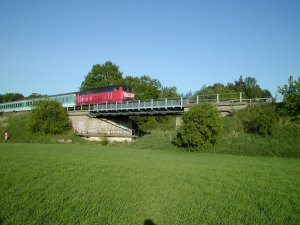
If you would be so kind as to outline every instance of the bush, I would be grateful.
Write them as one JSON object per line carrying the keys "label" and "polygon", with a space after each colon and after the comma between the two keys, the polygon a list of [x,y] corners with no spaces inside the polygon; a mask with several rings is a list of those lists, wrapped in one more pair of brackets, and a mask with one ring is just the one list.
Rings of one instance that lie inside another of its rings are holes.
{"label": "bush", "polygon": [[206,103],[202,104],[191,107],[189,111],[183,114],[182,120],[182,124],[179,128],[175,137],[174,142],[177,146],[186,147],[190,150],[195,151],[214,145],[216,142],[219,134],[221,130],[221,120],[220,115],[216,108],[213,105]]}
{"label": "bush", "polygon": [[100,143],[102,146],[106,146],[110,143],[109,142],[108,138],[104,137],[100,142]]}
{"label": "bush", "polygon": [[283,99],[282,112],[285,112],[283,113],[293,117],[295,120],[299,114],[300,116],[300,75],[297,80],[294,80],[293,76],[290,76],[288,80],[288,84],[278,88],[278,92],[283,95]]}
{"label": "bush", "polygon": [[264,136],[273,134],[272,133],[272,129],[276,123],[276,114],[274,105],[261,105],[259,106],[252,106],[249,110],[246,116],[246,117],[247,118],[242,121],[245,132],[257,134]]}
{"label": "bush", "polygon": [[31,131],[35,133],[39,132],[47,134],[58,134],[69,129],[70,129],[70,121],[68,116],[65,111],[60,102],[54,101],[45,100],[41,100],[35,103],[35,108],[31,111],[30,116],[30,127]]}

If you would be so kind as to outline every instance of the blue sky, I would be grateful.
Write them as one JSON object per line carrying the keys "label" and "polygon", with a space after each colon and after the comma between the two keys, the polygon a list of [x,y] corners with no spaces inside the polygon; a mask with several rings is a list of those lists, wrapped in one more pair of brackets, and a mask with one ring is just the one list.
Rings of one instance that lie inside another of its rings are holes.
{"label": "blue sky", "polygon": [[284,0],[280,1],[248,0],[201,1],[183,0],[170,1],[156,0],[147,1],[139,0],[111,0],[107,1],[97,0],[35,0],[0,0],[0,94],[11,92],[19,92],[26,96],[32,93],[55,94],[77,91],[81,83],[94,64],[102,64],[109,60],[118,65],[124,76],[129,75],[135,76],[148,75],[161,81],[164,86],[176,86],[180,93],[199,90],[203,85],[211,85],[218,82],[225,84],[236,81],[241,76],[254,76],[262,88],[270,90],[274,96],[278,87],[287,83],[288,75],[300,76],[300,1]]}

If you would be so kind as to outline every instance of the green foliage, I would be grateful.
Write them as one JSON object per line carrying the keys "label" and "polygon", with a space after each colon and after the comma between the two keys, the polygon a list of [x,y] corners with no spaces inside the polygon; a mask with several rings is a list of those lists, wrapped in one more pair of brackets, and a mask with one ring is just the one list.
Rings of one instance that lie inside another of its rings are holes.
{"label": "green foliage", "polygon": [[52,134],[57,134],[67,130],[70,129],[70,121],[68,116],[65,111],[60,102],[54,101],[45,100],[41,100],[36,102],[35,103],[35,108],[31,111],[30,116],[30,127],[31,131],[35,133],[39,132],[47,134],[49,133]]}
{"label": "green foliage", "polygon": [[182,120],[183,124],[179,128],[176,136],[174,142],[177,146],[186,147],[190,150],[196,150],[203,149],[215,144],[217,140],[219,134],[221,130],[221,122],[220,115],[215,106],[207,103],[202,104],[191,107],[189,111],[183,114]]}
{"label": "green foliage", "polygon": [[109,142],[108,138],[104,137],[100,142],[101,145],[106,146],[110,143]]}
{"label": "green foliage", "polygon": [[161,83],[156,79],[152,79],[150,76],[144,75],[140,77],[128,76],[122,81],[125,84],[133,88],[135,93],[135,99],[154,99],[159,97],[161,87]]}
{"label": "green foliage", "polygon": [[259,85],[258,86],[256,78],[252,77],[247,77],[244,79],[245,87],[245,91],[244,89],[245,94],[249,99],[258,98],[262,97],[262,92],[263,92]]}
{"label": "green foliage", "polygon": [[24,96],[22,94],[18,93],[8,93],[4,94],[0,94],[0,103],[10,102],[12,101],[23,100],[24,98]]}
{"label": "green foliage", "polygon": [[278,92],[283,95],[283,110],[285,113],[286,114],[295,118],[300,114],[300,77],[298,77],[298,80],[294,80],[293,76],[290,76],[288,80],[288,85],[284,85],[283,87],[278,87]]}
{"label": "green foliage", "polygon": [[171,86],[169,87],[163,87],[160,92],[159,97],[160,98],[165,98],[180,97],[180,94],[178,92],[176,87],[175,86]]}
{"label": "green foliage", "polygon": [[228,83],[225,87],[225,85],[218,83],[213,84],[215,85],[208,86],[204,86],[199,90],[195,92],[194,97],[195,99],[197,95],[221,94],[223,94],[237,92],[243,92],[244,94],[243,98],[268,98],[272,97],[270,91],[261,89],[261,88],[257,83],[257,82],[256,78],[252,77],[246,77],[244,80],[242,76],[240,76],[239,80],[234,82],[235,83]]}
{"label": "green foliage", "polygon": [[93,65],[92,70],[86,75],[85,79],[82,83],[80,89],[81,90],[85,90],[91,88],[102,87],[110,85],[120,84],[123,78],[122,77],[122,72],[119,71],[119,67],[111,62],[112,61],[108,61],[103,64],[104,65],[99,64]]}
{"label": "green foliage", "polygon": [[220,136],[220,139],[214,148],[207,149],[207,151],[211,152],[232,154],[239,155],[264,156],[291,157],[300,157],[300,124],[295,123],[294,121],[292,122],[286,118],[278,118],[272,130],[272,135],[263,136],[251,133],[245,133],[242,121],[244,121],[248,116],[248,110],[241,110],[229,116],[222,118],[222,123],[223,131]]}
{"label": "green foliage", "polygon": [[2,136],[7,130],[10,137],[9,142],[12,143],[51,143],[56,142],[59,140],[72,140],[72,143],[86,143],[90,144],[90,141],[85,141],[80,137],[75,134],[72,130],[64,132],[61,134],[45,134],[40,132],[38,133],[32,133],[30,126],[30,116],[31,112],[16,112],[12,113],[5,113],[2,115],[0,115],[0,133],[1,135],[0,142],[4,142]]}
{"label": "green foliage", "polygon": [[152,130],[148,133],[136,139],[132,142],[126,143],[128,142],[118,143],[113,143],[113,145],[118,146],[124,148],[124,147],[128,147],[136,149],[160,150],[168,150],[173,151],[177,149],[172,143],[172,141],[176,132],[175,129],[171,130],[167,130],[155,129],[157,130]]}
{"label": "green foliage", "polygon": [[175,128],[175,116],[131,116],[130,119],[131,119],[137,124],[139,129],[145,131],[151,131],[157,129],[164,130],[162,131],[169,130],[174,130]]}
{"label": "green foliage", "polygon": [[31,94],[25,98],[28,99],[37,99],[42,97],[46,97],[48,95],[44,95],[36,93],[33,93]]}
{"label": "green foliage", "polygon": [[257,134],[264,136],[272,134],[272,130],[274,126],[276,123],[276,115],[275,106],[273,105],[261,105],[257,106],[251,106],[249,110],[246,117],[243,121],[243,125],[246,132]]}

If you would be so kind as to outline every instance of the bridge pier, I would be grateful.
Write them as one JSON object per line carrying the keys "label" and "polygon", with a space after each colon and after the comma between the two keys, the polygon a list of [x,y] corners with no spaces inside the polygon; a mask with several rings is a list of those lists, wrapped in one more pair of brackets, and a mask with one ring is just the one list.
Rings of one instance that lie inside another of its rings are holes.
{"label": "bridge pier", "polygon": [[182,123],[182,115],[176,115],[175,126],[177,129]]}
{"label": "bridge pier", "polygon": [[96,141],[100,141],[106,138],[111,142],[116,141],[132,141],[135,137],[135,133],[133,129],[133,122],[128,117],[116,118],[117,117],[111,118],[104,118],[90,117],[88,112],[73,112],[68,114],[71,120],[74,131],[80,136],[87,140]]}

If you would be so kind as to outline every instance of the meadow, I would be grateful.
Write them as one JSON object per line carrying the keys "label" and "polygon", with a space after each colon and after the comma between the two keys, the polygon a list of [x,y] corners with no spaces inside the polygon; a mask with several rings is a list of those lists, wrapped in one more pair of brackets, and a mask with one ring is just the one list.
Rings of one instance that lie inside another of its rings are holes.
{"label": "meadow", "polygon": [[0,143],[0,224],[148,224],[149,219],[156,225],[165,224],[300,224],[300,158],[291,158],[246,156],[225,154],[185,152],[177,149],[167,150],[153,150],[134,148],[127,146],[111,146],[72,144],[34,144]]}

